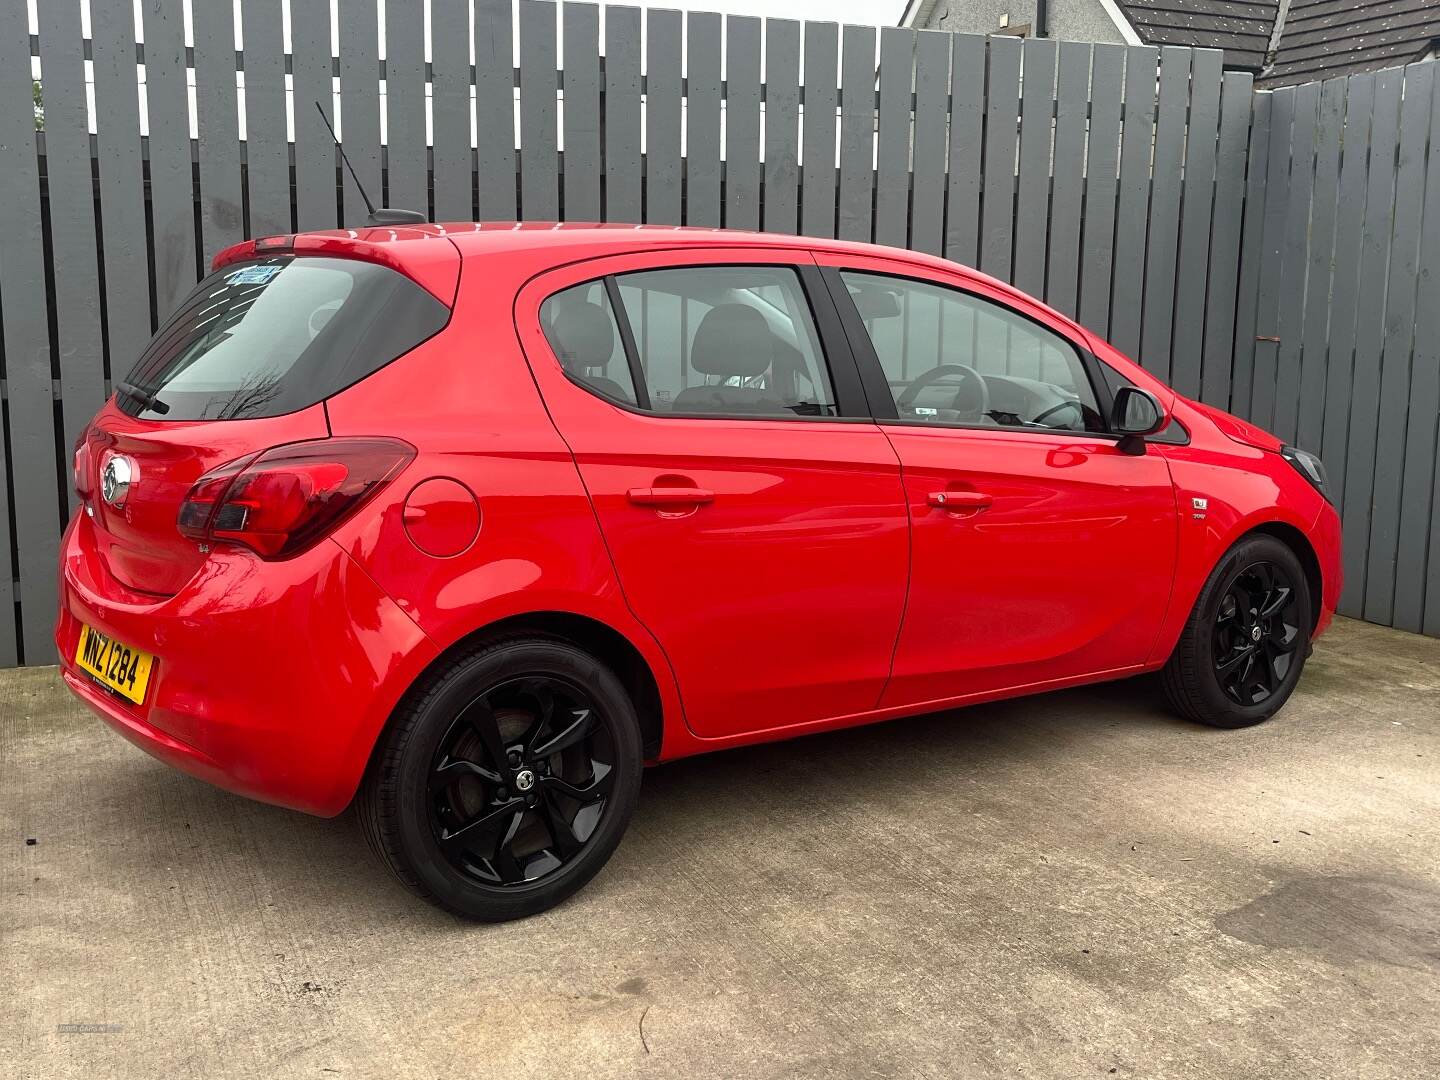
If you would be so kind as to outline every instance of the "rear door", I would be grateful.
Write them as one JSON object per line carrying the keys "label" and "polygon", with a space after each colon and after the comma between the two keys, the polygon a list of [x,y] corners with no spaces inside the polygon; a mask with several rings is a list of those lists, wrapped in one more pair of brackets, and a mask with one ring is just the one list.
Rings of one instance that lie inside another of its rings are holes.
{"label": "rear door", "polygon": [[690,728],[700,737],[722,739],[762,730],[799,726],[874,708],[885,683],[904,604],[908,557],[908,523],[896,454],[866,412],[854,367],[828,295],[807,252],[730,248],[651,253],[592,261],[548,274],[524,288],[517,302],[517,326],[549,409],[579,464],[629,605],[660,643],[674,668]]}
{"label": "rear door", "polygon": [[900,707],[1127,670],[1146,661],[1168,601],[1176,554],[1177,512],[1167,463],[1160,454],[1125,454],[1106,430],[1109,396],[1082,342],[1047,317],[1043,309],[1019,304],[980,282],[887,259],[819,256],[850,331],[877,413],[887,407],[892,416],[879,422],[900,456],[913,528],[913,570],[905,619],[883,705]]}

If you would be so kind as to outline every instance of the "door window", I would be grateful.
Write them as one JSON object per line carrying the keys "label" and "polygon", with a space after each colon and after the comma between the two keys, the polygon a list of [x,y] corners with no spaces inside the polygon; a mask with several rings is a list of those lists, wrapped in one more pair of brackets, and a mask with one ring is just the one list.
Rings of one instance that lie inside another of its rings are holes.
{"label": "door window", "polygon": [[1041,430],[1103,431],[1106,427],[1080,355],[1067,340],[1006,307],[956,289],[911,279],[849,271],[840,272],[864,324],[892,392],[901,421]]}
{"label": "door window", "polygon": [[836,416],[835,400],[806,297],[794,269],[775,266],[705,266],[625,273],[616,279],[654,411],[706,415]]}
{"label": "door window", "polygon": [[603,281],[591,281],[573,287],[546,299],[540,309],[540,321],[552,349],[571,380],[600,395],[630,405],[638,402],[618,325]]}
{"label": "door window", "polygon": [[[596,393],[655,413],[694,416],[834,417],[840,414],[806,295],[795,271],[788,267],[758,265],[686,267],[634,272],[579,285],[546,299],[540,317],[549,342],[572,379]],[[634,358],[626,357],[626,334],[633,341]],[[609,297],[618,295],[621,312],[614,312]],[[638,389],[630,377],[633,369],[642,380]]]}

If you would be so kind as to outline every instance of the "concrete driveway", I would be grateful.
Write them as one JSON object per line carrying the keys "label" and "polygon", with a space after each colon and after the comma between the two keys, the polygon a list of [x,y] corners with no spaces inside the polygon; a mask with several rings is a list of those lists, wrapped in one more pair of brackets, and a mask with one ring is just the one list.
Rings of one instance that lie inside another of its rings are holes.
{"label": "concrete driveway", "polygon": [[1144,682],[1073,691],[688,761],[650,772],[635,823],[611,866],[576,898],[549,915],[497,928],[463,924],[414,900],[380,870],[348,815],[326,822],[244,801],[164,768],[104,729],[62,690],[53,669],[0,672],[0,1074],[23,1077],[812,1077],[1422,1077],[1440,1074],[1440,642],[1345,621],[1320,645],[1295,699],[1275,722],[1244,732],[1211,731],[1170,719]]}

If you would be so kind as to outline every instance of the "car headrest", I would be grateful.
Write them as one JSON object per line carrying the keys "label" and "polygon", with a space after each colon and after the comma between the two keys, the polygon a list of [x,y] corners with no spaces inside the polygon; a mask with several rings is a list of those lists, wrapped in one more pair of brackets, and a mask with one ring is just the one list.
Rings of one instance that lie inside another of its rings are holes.
{"label": "car headrest", "polygon": [[557,311],[553,326],[553,339],[558,358],[566,369],[605,368],[613,353],[615,333],[612,320],[607,311],[598,304],[582,301],[566,304]]}
{"label": "car headrest", "polygon": [[902,314],[898,291],[867,283],[858,284],[847,283],[850,294],[863,321],[895,317]]}
{"label": "car headrest", "polygon": [[715,306],[703,317],[696,331],[692,346],[690,364],[695,371],[706,375],[752,377],[767,372],[774,358],[778,339],[757,310],[744,304],[733,303]]}

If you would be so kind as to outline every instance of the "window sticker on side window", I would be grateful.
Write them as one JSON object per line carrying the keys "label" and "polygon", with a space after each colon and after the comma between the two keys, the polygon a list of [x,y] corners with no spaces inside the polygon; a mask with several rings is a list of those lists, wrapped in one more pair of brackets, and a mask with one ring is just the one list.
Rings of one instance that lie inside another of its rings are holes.
{"label": "window sticker on side window", "polygon": [[229,285],[242,285],[265,284],[283,269],[283,265],[255,265],[242,268],[230,275],[226,280]]}

